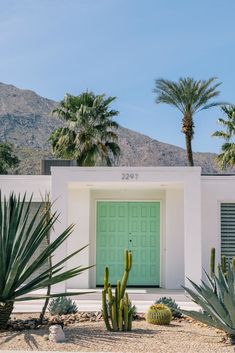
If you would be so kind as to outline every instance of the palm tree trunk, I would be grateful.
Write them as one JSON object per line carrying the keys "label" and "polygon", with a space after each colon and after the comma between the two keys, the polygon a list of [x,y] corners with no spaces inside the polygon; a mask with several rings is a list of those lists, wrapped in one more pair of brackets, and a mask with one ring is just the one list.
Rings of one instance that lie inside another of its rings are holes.
{"label": "palm tree trunk", "polygon": [[190,111],[187,111],[184,115],[182,121],[182,131],[185,135],[186,147],[186,152],[189,166],[194,166],[193,158],[192,145],[192,140],[194,132],[194,126],[192,114]]}
{"label": "palm tree trunk", "polygon": [[185,136],[186,144],[186,152],[188,161],[188,165],[190,166],[194,166],[193,156],[192,147],[192,141],[191,136],[190,136],[186,134]]}
{"label": "palm tree trunk", "polygon": [[10,318],[11,314],[13,310],[14,303],[13,302],[9,302],[4,305],[0,305],[0,329],[5,329],[7,325],[7,323]]}

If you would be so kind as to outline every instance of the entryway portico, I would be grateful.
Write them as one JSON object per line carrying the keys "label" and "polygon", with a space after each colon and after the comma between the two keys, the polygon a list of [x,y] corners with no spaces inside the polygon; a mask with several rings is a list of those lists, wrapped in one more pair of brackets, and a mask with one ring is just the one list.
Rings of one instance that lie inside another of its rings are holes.
{"label": "entryway portico", "polygon": [[[201,167],[192,168],[186,167],[99,167],[95,168],[67,167],[52,167],[51,184],[51,198],[56,201],[53,206],[60,214],[60,221],[55,224],[55,234],[60,234],[71,222],[76,224],[75,230],[66,243],[54,257],[55,262],[76,249],[90,243],[89,248],[67,263],[67,268],[80,264],[89,266],[97,263],[103,266],[99,253],[105,249],[99,246],[99,236],[108,241],[108,234],[104,237],[99,231],[99,223],[98,209],[102,202],[110,209],[111,203],[113,204],[113,220],[112,214],[108,214],[105,223],[112,233],[113,226],[121,224],[114,206],[118,203],[126,210],[123,215],[124,222],[130,222],[130,214],[134,206],[139,215],[143,213],[143,222],[135,225],[137,228],[132,232],[136,238],[139,233],[139,245],[137,244],[138,261],[145,261],[146,269],[153,271],[153,277],[149,279],[147,284],[171,289],[178,288],[184,283],[187,276],[197,282],[201,279],[202,260],[201,241]],[[77,278],[71,279],[66,284],[62,284],[58,289],[95,288],[98,283],[96,268],[92,268]],[[156,255],[156,261],[151,264],[150,260],[143,260],[152,248]],[[154,231],[150,235],[150,228],[146,228],[152,221]],[[138,281],[136,273],[133,285],[141,285]],[[128,233],[124,239],[123,247],[130,238]],[[153,212],[146,205],[151,205],[156,208]],[[115,249],[115,246],[108,245],[108,251]],[[149,248],[148,252],[144,253],[143,247]],[[131,233],[126,225],[124,231]],[[145,240],[141,242],[141,234]],[[160,224],[156,222],[158,216]],[[159,204],[159,212],[156,210]],[[151,211],[153,216],[151,220]]]}

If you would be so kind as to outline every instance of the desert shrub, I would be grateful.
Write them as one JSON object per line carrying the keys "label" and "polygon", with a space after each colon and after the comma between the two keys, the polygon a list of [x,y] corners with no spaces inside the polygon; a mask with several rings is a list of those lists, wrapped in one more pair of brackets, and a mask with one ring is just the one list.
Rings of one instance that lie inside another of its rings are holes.
{"label": "desert shrub", "polygon": [[76,301],[72,301],[71,298],[65,297],[58,297],[56,298],[51,300],[51,301],[48,308],[50,314],[53,315],[62,315],[73,314],[77,312],[78,310],[77,306],[75,302]]}

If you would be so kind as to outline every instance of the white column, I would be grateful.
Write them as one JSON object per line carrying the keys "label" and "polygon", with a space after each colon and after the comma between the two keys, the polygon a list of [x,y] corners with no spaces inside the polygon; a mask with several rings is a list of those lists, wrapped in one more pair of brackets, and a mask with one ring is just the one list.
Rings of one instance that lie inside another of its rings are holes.
{"label": "white column", "polygon": [[201,223],[201,180],[200,175],[195,175],[185,180],[184,197],[184,250],[185,272],[185,285],[189,286],[189,281],[188,283],[187,277],[197,283],[199,283],[202,277],[202,246]]}
{"label": "white column", "polygon": [[[68,225],[67,220],[67,194],[68,190],[65,182],[56,180],[57,179],[52,177],[51,200],[53,204],[52,208],[52,212],[56,211],[59,216],[59,220],[55,222],[53,229],[51,233],[51,242],[55,239],[66,229]],[[54,254],[52,258],[52,263],[54,264],[60,261],[67,256],[67,241],[65,241],[57,250]],[[66,292],[66,285],[65,281],[60,283],[53,286],[53,292]],[[64,264],[64,270],[66,270],[66,264]]]}
{"label": "white column", "polygon": [[184,200],[184,195],[183,188],[179,189],[166,189],[166,221],[165,244],[165,288],[170,289],[174,289],[181,288],[181,285],[184,284],[184,212],[183,208]]}
{"label": "white column", "polygon": [[[90,243],[90,189],[69,189],[68,212],[68,221],[70,225],[72,223],[76,225],[73,233],[72,233],[67,242],[67,250],[69,254],[80,248],[81,248]],[[90,287],[89,279],[89,275],[90,271],[86,269],[82,274],[67,281],[67,289],[75,289],[84,288],[86,289]],[[69,260],[67,265],[69,269],[80,265],[84,267],[91,265],[89,255],[90,251],[89,246],[77,255]]]}

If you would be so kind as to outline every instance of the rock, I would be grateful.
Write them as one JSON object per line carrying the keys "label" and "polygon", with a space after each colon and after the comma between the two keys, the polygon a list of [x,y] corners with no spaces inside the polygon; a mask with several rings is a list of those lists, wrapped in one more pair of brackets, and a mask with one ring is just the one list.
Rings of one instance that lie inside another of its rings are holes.
{"label": "rock", "polygon": [[49,339],[50,341],[58,343],[65,342],[65,336],[62,327],[59,325],[52,325],[51,327],[50,325],[49,332],[50,330]]}

